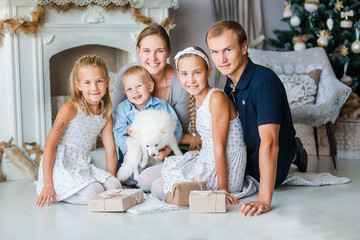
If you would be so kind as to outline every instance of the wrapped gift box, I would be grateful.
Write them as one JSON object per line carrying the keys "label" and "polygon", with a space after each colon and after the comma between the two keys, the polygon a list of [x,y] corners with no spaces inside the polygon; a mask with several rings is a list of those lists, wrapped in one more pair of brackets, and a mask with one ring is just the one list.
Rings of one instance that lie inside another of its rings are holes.
{"label": "wrapped gift box", "polygon": [[190,213],[207,213],[226,212],[226,193],[223,189],[218,191],[191,191],[189,197]]}
{"label": "wrapped gift box", "polygon": [[195,181],[191,182],[187,182],[177,183],[173,184],[172,189],[172,191],[167,193],[165,197],[165,202],[170,204],[174,204],[180,206],[188,206],[189,204],[189,195],[191,191],[196,190],[206,190],[206,182],[200,182]]}
{"label": "wrapped gift box", "polygon": [[93,198],[88,201],[88,210],[98,212],[122,212],[135,205],[139,204],[144,201],[143,195],[143,191],[140,189],[117,189],[113,190],[109,190],[102,193]]}

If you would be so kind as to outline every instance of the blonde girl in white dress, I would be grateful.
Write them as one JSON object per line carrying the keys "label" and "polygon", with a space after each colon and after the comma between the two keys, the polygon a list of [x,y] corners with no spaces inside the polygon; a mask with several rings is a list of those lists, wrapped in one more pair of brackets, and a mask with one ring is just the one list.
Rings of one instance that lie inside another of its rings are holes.
{"label": "blonde girl in white dress", "polygon": [[[36,202],[38,206],[49,205],[51,200],[55,202],[62,201],[75,204],[86,204],[89,199],[106,190],[123,188],[116,176],[115,178],[117,162],[118,161],[112,129],[113,125],[111,110],[111,101],[108,88],[109,82],[109,78],[107,68],[105,63],[101,58],[94,56],[84,56],[77,61],[71,73],[70,78],[72,94],[72,99],[63,105],[59,111],[45,143],[43,157],[40,164],[38,181],[36,183],[36,189],[39,196]],[[106,171],[95,167],[91,162],[90,151],[100,133],[106,153]]]}
{"label": "blonde girl in white dress", "polygon": [[[153,183],[152,190],[152,194],[161,199],[164,199],[165,194],[171,191],[174,183],[194,181],[207,181],[207,188],[213,190],[224,190],[231,193],[241,191],[243,183],[246,165],[246,148],[243,139],[241,124],[235,108],[233,104],[221,90],[209,87],[208,80],[211,73],[210,62],[205,52],[200,47],[190,47],[178,53],[175,58],[175,62],[182,87],[189,92],[190,96],[189,100],[190,116],[193,135],[183,136],[192,138],[192,143],[190,147],[190,151],[183,156],[173,156],[165,158],[160,179],[156,179]],[[227,202],[231,204],[236,204],[240,201],[231,194],[227,194]],[[201,136],[202,146],[200,152],[196,141],[197,137],[197,133]],[[152,168],[160,168],[159,166],[149,167],[149,173]],[[151,172],[155,175],[155,170]]]}

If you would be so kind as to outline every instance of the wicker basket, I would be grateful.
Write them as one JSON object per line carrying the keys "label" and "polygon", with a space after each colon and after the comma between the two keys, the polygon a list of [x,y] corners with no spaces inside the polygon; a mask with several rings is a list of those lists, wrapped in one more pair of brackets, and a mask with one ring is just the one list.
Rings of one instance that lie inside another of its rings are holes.
{"label": "wicker basket", "polygon": [[360,160],[360,120],[354,120],[348,121],[342,120],[338,120],[335,125],[335,138],[337,153],[337,158],[350,159],[356,159]]}

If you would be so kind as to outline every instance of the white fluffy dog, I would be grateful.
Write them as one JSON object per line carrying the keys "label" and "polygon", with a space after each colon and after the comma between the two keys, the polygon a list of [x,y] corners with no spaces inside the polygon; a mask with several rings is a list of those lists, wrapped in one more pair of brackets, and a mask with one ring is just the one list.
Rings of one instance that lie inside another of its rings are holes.
{"label": "white fluffy dog", "polygon": [[174,133],[176,129],[176,123],[169,113],[165,111],[151,109],[141,111],[135,118],[130,128],[131,130],[131,137],[128,137],[126,141],[128,150],[125,156],[123,165],[120,168],[117,174],[118,179],[123,181],[127,180],[134,172],[134,178],[137,182],[139,174],[138,168],[139,164],[143,168],[147,166],[149,162],[149,157],[153,157],[157,156],[160,149],[166,146],[169,146],[176,156],[181,156],[182,154],[178,146]]}

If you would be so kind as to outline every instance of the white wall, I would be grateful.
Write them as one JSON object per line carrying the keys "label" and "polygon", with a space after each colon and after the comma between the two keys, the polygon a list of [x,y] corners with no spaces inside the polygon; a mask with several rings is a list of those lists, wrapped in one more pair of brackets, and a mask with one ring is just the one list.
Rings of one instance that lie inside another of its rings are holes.
{"label": "white wall", "polygon": [[[179,0],[179,9],[170,9],[169,14],[170,17],[175,19],[176,28],[171,32],[171,40],[172,48],[171,61],[173,64],[173,58],[177,52],[182,50],[187,47],[194,46],[198,46],[202,48],[207,52],[210,58],[209,52],[205,40],[206,33],[207,31],[215,21],[212,15],[210,0]],[[209,83],[213,86],[214,81],[212,76]]]}
{"label": "white wall", "polygon": [[[290,29],[289,28],[289,27],[286,23],[281,21],[281,19],[283,15],[284,8],[283,7],[285,0],[263,0],[262,2],[263,8],[264,28],[266,37],[275,38],[275,36],[272,31],[275,29],[286,30]],[[267,44],[266,48],[271,48]]]}
{"label": "white wall", "polygon": [[[176,52],[183,49],[188,46],[197,45],[203,48],[208,52],[208,50],[205,41],[205,36],[207,31],[214,22],[215,22],[212,14],[210,0],[179,0],[179,9],[170,9],[169,15],[175,19],[176,26],[171,35],[171,39],[173,50],[172,56],[175,56]],[[265,35],[272,38],[274,37],[273,30],[276,29],[289,29],[286,23],[279,21],[282,17],[284,0],[264,0],[262,1],[264,16],[263,22],[264,22]]]}

